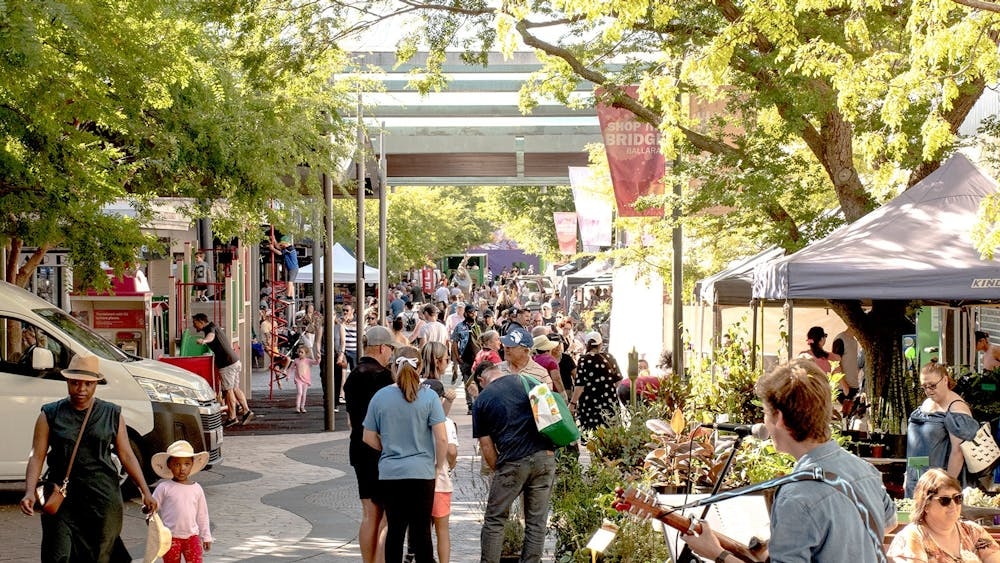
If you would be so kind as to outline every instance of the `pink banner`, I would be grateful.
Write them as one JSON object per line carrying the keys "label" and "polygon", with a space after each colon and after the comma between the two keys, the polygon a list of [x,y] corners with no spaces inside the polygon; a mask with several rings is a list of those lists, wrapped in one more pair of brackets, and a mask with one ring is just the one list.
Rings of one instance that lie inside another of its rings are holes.
{"label": "pink banner", "polygon": [[[665,161],[659,146],[659,132],[656,127],[641,121],[629,110],[598,103],[596,107],[610,169],[619,215],[625,217],[639,217],[643,216],[662,217],[663,207],[648,208],[641,212],[635,209],[634,204],[639,197],[650,195],[662,195]],[[637,86],[624,87],[625,94],[637,99]],[[604,93],[601,88],[596,92],[599,97]]]}
{"label": "pink banner", "polygon": [[577,217],[575,212],[553,212],[556,233],[561,253],[567,255],[571,255],[576,253],[577,239]]}
{"label": "pink banner", "polygon": [[612,225],[613,221],[612,206],[609,199],[604,197],[600,192],[592,172],[589,167],[568,167],[577,215],[578,225],[583,252],[598,252],[603,247],[608,247],[612,245]]}

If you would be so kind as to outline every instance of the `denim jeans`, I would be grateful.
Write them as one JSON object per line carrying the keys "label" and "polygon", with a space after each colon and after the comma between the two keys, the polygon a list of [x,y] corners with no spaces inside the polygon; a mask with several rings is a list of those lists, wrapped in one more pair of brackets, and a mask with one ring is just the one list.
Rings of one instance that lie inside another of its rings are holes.
{"label": "denim jeans", "polygon": [[510,506],[519,495],[524,494],[525,534],[520,563],[537,563],[541,561],[550,500],[556,465],[554,453],[547,449],[521,458],[505,462],[498,466],[494,474],[484,517],[484,522],[481,534],[481,563],[495,563],[499,561],[503,540],[503,528]]}

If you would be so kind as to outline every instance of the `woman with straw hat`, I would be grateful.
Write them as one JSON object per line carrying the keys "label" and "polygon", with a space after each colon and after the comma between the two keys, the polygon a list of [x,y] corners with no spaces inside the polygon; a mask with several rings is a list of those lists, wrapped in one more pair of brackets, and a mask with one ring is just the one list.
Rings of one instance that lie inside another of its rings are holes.
{"label": "woman with straw hat", "polygon": [[142,494],[142,502],[146,510],[155,513],[157,506],[129,443],[125,421],[119,406],[95,397],[97,385],[104,382],[96,355],[75,355],[61,375],[67,380],[68,397],[42,406],[34,430],[33,447],[26,470],[25,495],[20,502],[20,510],[27,515],[33,515],[36,501],[36,489],[44,462],[48,462],[47,480],[66,485],[65,499],[55,514],[42,513],[41,561],[45,563],[79,561],[105,562],[131,559],[119,537],[122,527],[123,503],[119,485],[119,470],[110,456],[113,447],[123,466]]}

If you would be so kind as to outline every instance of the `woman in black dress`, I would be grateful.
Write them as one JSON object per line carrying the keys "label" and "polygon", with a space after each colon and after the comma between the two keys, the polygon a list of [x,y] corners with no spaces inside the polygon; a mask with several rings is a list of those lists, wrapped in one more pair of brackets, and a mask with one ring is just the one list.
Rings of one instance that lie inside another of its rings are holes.
{"label": "woman in black dress", "polygon": [[45,460],[49,466],[47,480],[61,484],[89,407],[90,412],[69,477],[65,499],[56,514],[42,513],[41,561],[47,563],[132,561],[119,538],[122,529],[123,501],[119,486],[119,472],[111,458],[112,447],[142,494],[142,503],[148,511],[155,511],[157,507],[129,443],[124,419],[119,406],[95,397],[96,386],[105,380],[100,373],[98,357],[90,355],[76,355],[62,374],[67,379],[68,397],[42,406],[42,411],[35,423],[32,453],[26,469],[26,492],[19,505],[23,514],[32,515],[36,501],[35,489]]}
{"label": "woman in black dress", "polygon": [[570,404],[571,410],[575,410],[580,428],[584,430],[593,430],[610,422],[617,401],[616,388],[622,377],[616,361],[609,353],[600,351],[604,340],[597,331],[586,334],[586,353],[580,357],[577,369],[576,384]]}

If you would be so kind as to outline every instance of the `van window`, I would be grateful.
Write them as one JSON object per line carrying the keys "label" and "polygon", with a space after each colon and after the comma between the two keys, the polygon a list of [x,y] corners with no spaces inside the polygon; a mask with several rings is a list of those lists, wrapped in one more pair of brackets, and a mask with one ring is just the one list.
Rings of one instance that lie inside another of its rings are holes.
{"label": "van window", "polygon": [[57,308],[35,309],[34,312],[60,329],[73,340],[81,344],[91,352],[101,358],[117,362],[133,361],[133,358],[122,352],[122,351],[75,318]]}
{"label": "van window", "polygon": [[0,357],[0,369],[6,372],[36,377],[43,374],[35,373],[31,366],[32,358],[32,351],[37,347],[52,350],[57,368],[68,364],[67,350],[62,344],[48,333],[35,325],[16,318],[8,317],[0,317],[0,328],[3,332],[3,340],[4,346],[3,353]]}

